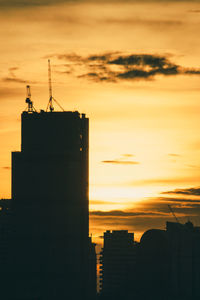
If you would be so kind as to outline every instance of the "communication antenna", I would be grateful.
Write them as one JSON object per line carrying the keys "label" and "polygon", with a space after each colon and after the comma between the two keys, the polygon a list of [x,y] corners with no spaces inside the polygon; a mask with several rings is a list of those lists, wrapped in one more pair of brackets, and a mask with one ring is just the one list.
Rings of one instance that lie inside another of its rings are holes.
{"label": "communication antenna", "polygon": [[51,74],[51,69],[50,60],[48,60],[48,72],[49,88],[49,101],[47,106],[47,110],[46,108],[47,111],[49,107],[50,112],[53,112],[54,110],[53,104],[52,101],[53,100],[52,93],[52,89]]}
{"label": "communication antenna", "polygon": [[65,111],[64,109],[53,96],[52,93],[52,88],[51,73],[51,69],[50,58],[48,61],[48,73],[49,89],[49,100],[46,111],[48,111],[48,108],[50,112],[53,112],[54,111],[53,100],[55,101],[60,108],[64,111]]}
{"label": "communication antenna", "polygon": [[33,102],[31,100],[31,93],[30,86],[28,85],[26,86],[27,96],[25,101],[28,105],[27,110],[30,114],[31,113],[35,111],[36,111],[33,105]]}
{"label": "communication antenna", "polygon": [[172,209],[171,205],[168,205],[170,211],[174,217],[177,223],[180,223],[178,219]]}

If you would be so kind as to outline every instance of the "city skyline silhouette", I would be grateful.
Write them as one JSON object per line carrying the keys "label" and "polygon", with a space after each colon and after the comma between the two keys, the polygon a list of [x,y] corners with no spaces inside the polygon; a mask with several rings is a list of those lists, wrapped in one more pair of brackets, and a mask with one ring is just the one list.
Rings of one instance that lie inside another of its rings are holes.
{"label": "city skyline silhouette", "polygon": [[1,11],[1,23],[5,33],[1,36],[2,54],[0,61],[2,65],[1,84],[1,102],[0,193],[0,198],[11,198],[11,161],[10,152],[20,150],[20,114],[24,110],[25,86],[30,85],[35,109],[46,109],[48,100],[48,81],[47,58],[52,60],[52,82],[54,96],[65,109],[71,111],[83,111],[91,119],[90,138],[90,202],[90,231],[96,244],[101,244],[104,230],[114,229],[127,229],[135,232],[135,238],[139,240],[143,232],[151,226],[155,228],[164,228],[165,222],[173,219],[167,204],[175,205],[175,212],[183,223],[189,218],[197,225],[199,224],[199,198],[199,131],[199,46],[197,33],[199,24],[199,3],[195,1],[111,1],[90,1],[76,2],[47,0],[24,2],[7,0],[0,3]]}
{"label": "city skyline silhouette", "polygon": [[21,133],[20,115],[25,109],[25,85],[31,85],[31,97],[37,110],[46,109],[48,101],[48,75],[47,60],[51,58],[53,94],[66,111],[79,111],[85,113],[90,120],[89,200],[89,234],[96,245],[98,255],[103,243],[103,235],[106,230],[127,230],[134,233],[135,240],[139,242],[144,232],[151,228],[165,230],[166,222],[176,222],[169,208],[169,204],[182,225],[191,220],[195,227],[200,225],[200,197],[199,178],[200,174],[199,111],[199,91],[200,73],[199,54],[200,46],[198,37],[200,5],[198,1],[175,1],[171,0],[159,1],[136,0],[132,1],[65,1],[43,0],[26,2],[9,0],[0,2],[0,12],[2,28],[1,43],[2,47],[0,83],[0,124],[1,143],[0,152],[0,199],[11,199],[11,152],[20,151],[20,137]]}

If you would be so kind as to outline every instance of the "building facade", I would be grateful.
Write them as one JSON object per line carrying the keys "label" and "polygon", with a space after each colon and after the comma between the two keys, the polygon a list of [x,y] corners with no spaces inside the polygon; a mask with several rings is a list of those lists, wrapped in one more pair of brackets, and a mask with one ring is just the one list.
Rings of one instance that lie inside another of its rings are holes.
{"label": "building facade", "polygon": [[190,222],[183,224],[176,222],[166,222],[166,230],[152,229],[145,232],[141,238],[137,259],[136,270],[137,275],[136,286],[136,297],[140,297],[141,300],[148,300],[149,298],[157,300],[196,300],[200,299],[200,228],[195,226]]}
{"label": "building facade", "polygon": [[134,268],[136,261],[136,249],[134,243],[134,234],[130,233],[126,230],[105,231],[104,235],[104,243],[103,248],[101,253],[100,264],[100,294],[102,298],[109,299],[127,299],[133,295],[131,280],[132,282],[132,275],[134,272]]}
{"label": "building facade", "polygon": [[15,240],[13,240],[13,257],[15,269],[13,276],[15,299],[25,300],[34,299],[75,299],[79,300],[87,298],[88,258],[88,220],[89,216],[88,209],[88,120],[83,113],[81,116],[78,112],[37,112],[31,111],[22,113],[22,138],[21,151],[12,153],[12,195],[14,218],[14,222],[16,230]]}

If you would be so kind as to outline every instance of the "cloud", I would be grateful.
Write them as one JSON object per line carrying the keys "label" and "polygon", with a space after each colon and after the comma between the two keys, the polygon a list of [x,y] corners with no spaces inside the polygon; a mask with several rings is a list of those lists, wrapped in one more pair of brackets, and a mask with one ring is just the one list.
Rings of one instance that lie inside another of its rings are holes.
{"label": "cloud", "polygon": [[76,2],[80,2],[82,1],[74,0],[76,1],[64,0],[27,0],[0,0],[0,7],[3,8],[16,8],[33,7],[47,5],[53,5],[61,3],[69,3]]}
{"label": "cloud", "polygon": [[124,210],[117,210],[103,211],[99,210],[90,212],[90,223],[91,229],[98,233],[100,235],[107,230],[128,230],[135,233],[140,236],[142,234],[147,230],[154,228],[160,229],[164,229],[168,220],[174,222],[176,221],[169,208],[168,204],[172,205],[172,207],[176,216],[181,223],[185,223],[189,218],[196,226],[199,225],[200,209],[200,200],[192,199],[178,198],[158,197],[156,198],[150,198],[135,204],[134,209]]}
{"label": "cloud", "polygon": [[163,216],[163,214],[155,212],[142,212],[134,211],[136,212],[130,211],[113,210],[111,211],[90,211],[90,215],[98,216],[103,217],[131,217],[136,216],[134,217],[141,216]]}
{"label": "cloud", "polygon": [[144,26],[158,27],[160,28],[165,27],[170,28],[168,27],[181,26],[185,23],[183,21],[177,20],[160,19],[156,20],[143,18],[136,18],[138,17],[130,18],[112,18],[112,17],[108,19],[104,19],[103,22],[108,24],[125,25],[134,25],[139,26],[137,25]]}
{"label": "cloud", "polygon": [[171,153],[169,154],[168,155],[168,156],[173,157],[180,157],[182,155]]}
{"label": "cloud", "polygon": [[161,193],[163,194],[172,194],[181,195],[200,196],[200,187],[196,187],[194,188],[180,189],[176,189],[172,191],[167,191]]}
{"label": "cloud", "polygon": [[[200,200],[194,199],[189,199],[181,198],[183,199],[177,198],[170,198],[164,197],[161,197],[157,198],[157,201],[170,202],[174,202],[186,204],[185,203],[189,204],[192,203],[198,203],[196,204],[200,203]],[[166,193],[161,193],[164,194]]]}
{"label": "cloud", "polygon": [[78,76],[78,78],[85,78],[90,79],[97,82],[106,81],[114,82],[116,81],[112,78],[110,78],[101,74],[102,73],[97,73],[92,72]]}
{"label": "cloud", "polygon": [[192,9],[194,10],[190,10],[187,12],[192,13],[200,13],[200,10],[196,9]]}
{"label": "cloud", "polygon": [[[32,7],[43,6],[60,4],[75,3],[81,3],[81,2],[102,4],[107,3],[142,3],[157,3],[164,2],[168,3],[168,2],[172,3],[183,2],[188,2],[188,0],[0,0],[0,8],[5,8],[10,9],[17,8]],[[200,1],[198,0],[190,0],[190,2],[194,2],[195,3]],[[192,10],[188,12],[198,12],[198,10]]]}
{"label": "cloud", "polygon": [[174,184],[187,184],[189,183],[194,184],[196,181],[197,185],[199,183],[199,179],[198,178],[194,178],[194,176],[190,176],[192,177],[180,177],[162,178],[154,178],[137,180],[126,182],[124,182],[123,186],[138,186],[143,185],[141,186],[148,185],[165,185]]}
{"label": "cloud", "polygon": [[[103,205],[101,204],[106,205],[110,205],[110,202],[109,201],[97,200],[90,200],[89,203],[90,204]],[[113,205],[116,204],[118,203],[112,202]]]}
{"label": "cloud", "polygon": [[5,82],[18,83],[29,84],[27,83],[32,84],[36,82],[34,82],[25,80],[16,76],[15,74],[15,70],[16,71],[20,69],[17,67],[11,67],[7,70],[9,71],[9,76],[2,78],[1,81]]}
{"label": "cloud", "polygon": [[122,156],[127,157],[134,157],[134,155],[132,154],[130,154],[126,153],[128,154],[122,154]]}
{"label": "cloud", "polygon": [[134,165],[141,164],[139,162],[135,161],[129,161],[115,160],[106,160],[102,161],[102,163],[110,164],[114,164],[129,165]]}
{"label": "cloud", "polygon": [[5,167],[1,167],[6,170],[10,170],[12,168],[8,166],[3,166]]}
{"label": "cloud", "polygon": [[10,82],[21,83],[26,84],[27,82],[28,81],[18,78],[6,77],[1,80],[5,82]]}
{"label": "cloud", "polygon": [[138,80],[152,80],[158,76],[162,75],[166,77],[169,76],[186,75],[190,76],[195,75],[200,75],[200,69],[189,68],[185,68],[171,61],[167,55],[151,54],[125,54],[118,52],[108,52],[100,54],[92,54],[86,57],[72,53],[73,54],[59,54],[55,55],[58,59],[67,61],[72,63],[71,64],[78,67],[76,72],[80,72],[80,66],[82,66],[81,70],[85,67],[85,72],[81,71],[81,74],[75,75],[79,78],[83,78],[97,82],[117,82],[127,80],[131,81]]}
{"label": "cloud", "polygon": [[139,162],[131,160],[127,160],[127,158],[131,158],[135,155],[131,154],[122,154],[120,158],[112,160],[104,160],[100,162],[108,164],[114,164],[129,165],[135,165],[140,164]]}

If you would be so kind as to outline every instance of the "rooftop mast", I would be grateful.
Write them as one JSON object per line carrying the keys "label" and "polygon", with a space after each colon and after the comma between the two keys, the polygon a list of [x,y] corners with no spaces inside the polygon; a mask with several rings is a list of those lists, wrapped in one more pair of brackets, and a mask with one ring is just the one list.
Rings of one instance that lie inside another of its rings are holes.
{"label": "rooftop mast", "polygon": [[49,107],[51,113],[52,112],[54,111],[53,102],[52,104],[53,100],[52,102],[53,98],[52,93],[52,89],[51,74],[51,69],[50,60],[48,60],[48,72],[49,88],[49,101],[47,106],[47,110],[46,108],[47,111]]}
{"label": "rooftop mast", "polygon": [[172,205],[168,205],[170,211],[174,217],[177,223],[180,223],[173,210],[171,206]]}
{"label": "rooftop mast", "polygon": [[47,112],[49,108],[50,112],[53,112],[54,110],[53,104],[53,100],[55,101],[60,108],[64,111],[65,111],[64,109],[53,96],[52,93],[52,86],[51,75],[51,71],[50,58],[48,61],[48,72],[49,88],[49,100],[46,110]]}

